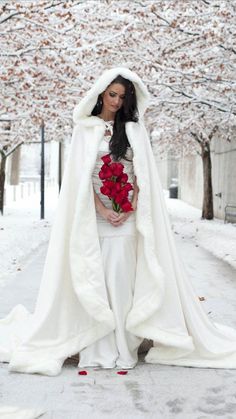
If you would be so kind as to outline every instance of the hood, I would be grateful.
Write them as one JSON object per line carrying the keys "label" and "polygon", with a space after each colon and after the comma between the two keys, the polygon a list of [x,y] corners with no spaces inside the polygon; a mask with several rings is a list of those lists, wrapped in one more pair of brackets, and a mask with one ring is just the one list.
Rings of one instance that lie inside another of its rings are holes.
{"label": "hood", "polygon": [[86,95],[75,108],[73,114],[73,120],[75,124],[81,119],[85,118],[91,115],[93,109],[97,102],[98,95],[103,92],[112,81],[119,75],[120,75],[134,83],[137,99],[137,104],[139,116],[142,117],[146,109],[149,99],[149,94],[147,89],[137,74],[127,68],[123,67],[117,67],[105,71],[97,80],[92,87],[87,93]]}

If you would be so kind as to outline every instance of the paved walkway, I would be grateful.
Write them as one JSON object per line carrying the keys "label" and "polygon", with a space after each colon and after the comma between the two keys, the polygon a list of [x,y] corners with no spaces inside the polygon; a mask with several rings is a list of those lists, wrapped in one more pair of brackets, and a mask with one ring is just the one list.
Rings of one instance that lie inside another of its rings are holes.
{"label": "paved walkway", "polygon": [[[236,370],[218,370],[145,364],[141,361],[135,369],[129,371],[127,375],[118,375],[116,370],[93,370],[86,376],[77,375],[77,362],[73,359],[66,362],[60,375],[56,377],[49,377],[8,372],[7,364],[0,364],[0,401],[1,405],[19,406],[23,408],[40,408],[45,412],[40,418],[45,419],[82,419],[87,417],[100,419],[107,418],[131,419],[137,418],[174,419],[236,419]],[[190,242],[176,237],[180,253],[185,259],[186,267],[193,281],[195,288],[200,296],[205,296],[204,307],[212,318],[227,324],[236,326],[236,277],[235,272],[231,267],[207,253]],[[0,297],[0,317],[6,315],[15,304],[22,303],[29,309],[33,311],[43,266],[46,249],[44,245],[31,259],[24,269],[11,279],[7,283],[1,290]],[[7,418],[0,415],[0,419]]]}

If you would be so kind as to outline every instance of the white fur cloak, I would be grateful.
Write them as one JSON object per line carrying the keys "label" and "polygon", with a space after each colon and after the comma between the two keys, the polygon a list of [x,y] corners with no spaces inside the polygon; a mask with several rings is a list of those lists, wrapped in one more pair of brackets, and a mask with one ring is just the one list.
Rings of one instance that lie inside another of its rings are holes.
{"label": "white fur cloak", "polygon": [[107,298],[96,220],[96,216],[91,176],[94,166],[99,145],[105,130],[105,124],[100,118],[90,115],[99,95],[118,74],[132,81],[136,89],[140,119],[138,123],[130,122],[126,123],[126,132],[134,154],[134,169],[140,189],[136,217],[138,235],[137,268],[133,305],[127,317],[126,329],[135,335],[153,340],[154,344],[145,357],[145,362],[201,367],[224,368],[236,368],[236,330],[211,322],[204,310],[187,277],[178,255],[173,237],[155,162],[146,130],[142,122],[142,117],[147,105],[148,93],[140,78],[128,69],[122,67],[106,71],[76,107],[74,113],[74,128],[70,152],[64,176],[56,215],[52,230],[35,312],[31,314],[21,305],[16,306],[6,318],[0,321],[0,361],[9,362],[10,371],[56,375],[60,372],[64,360],[115,329],[114,317]]}

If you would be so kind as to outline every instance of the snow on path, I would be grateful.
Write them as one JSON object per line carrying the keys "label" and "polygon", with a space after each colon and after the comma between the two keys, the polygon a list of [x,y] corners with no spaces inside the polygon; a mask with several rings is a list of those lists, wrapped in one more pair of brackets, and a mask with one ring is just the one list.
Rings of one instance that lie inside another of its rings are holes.
{"label": "snow on path", "polygon": [[174,233],[188,239],[194,241],[196,246],[199,246],[207,250],[218,258],[223,260],[228,263],[233,267],[236,268],[236,224],[227,223],[225,224],[223,220],[218,219],[210,220],[201,220],[201,210],[194,207],[178,199],[169,199],[167,195],[167,191],[165,191],[166,200],[168,211],[170,215],[172,225]]}
{"label": "snow on path", "polygon": [[55,187],[46,189],[45,198],[45,219],[40,221],[40,198],[39,194],[33,194],[30,198],[19,200],[4,208],[4,215],[0,217],[0,285],[4,284],[4,280],[16,272],[21,271],[24,265],[32,254],[44,243],[48,241],[53,217],[58,199],[57,189]]}

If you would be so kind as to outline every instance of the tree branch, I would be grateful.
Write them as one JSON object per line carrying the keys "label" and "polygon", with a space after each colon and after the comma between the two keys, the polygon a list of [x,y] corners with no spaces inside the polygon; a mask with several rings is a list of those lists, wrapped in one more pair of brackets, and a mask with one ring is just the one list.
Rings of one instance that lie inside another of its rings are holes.
{"label": "tree branch", "polygon": [[11,154],[20,146],[24,143],[23,141],[19,143],[12,149],[10,149],[12,150],[4,155],[7,157]]}
{"label": "tree branch", "polygon": [[23,12],[15,12],[11,14],[4,18],[0,21],[0,24],[4,23],[13,17],[20,14],[23,14]]}
{"label": "tree branch", "polygon": [[233,48],[232,47],[228,48],[223,45],[224,44],[219,44],[219,47],[225,50],[226,51],[230,51],[234,53],[235,54],[236,54],[236,50]]}
{"label": "tree branch", "polygon": [[197,134],[191,131],[190,132],[190,133],[197,142],[202,146],[202,140],[201,142]]}

